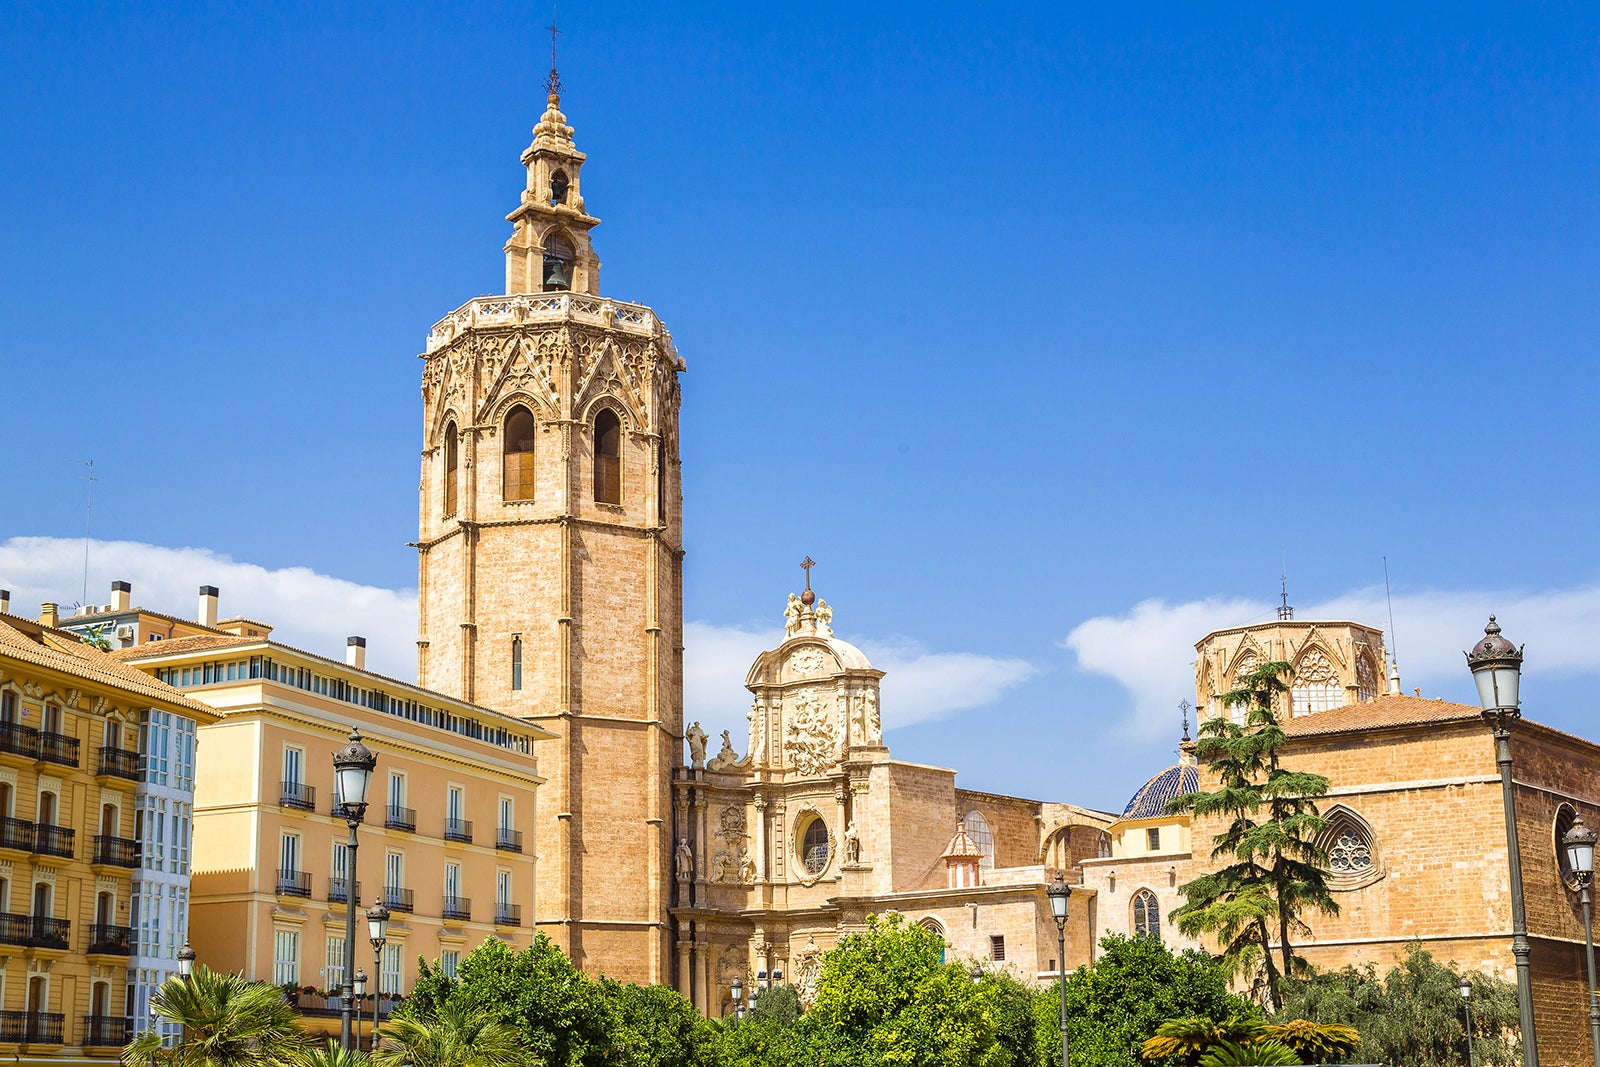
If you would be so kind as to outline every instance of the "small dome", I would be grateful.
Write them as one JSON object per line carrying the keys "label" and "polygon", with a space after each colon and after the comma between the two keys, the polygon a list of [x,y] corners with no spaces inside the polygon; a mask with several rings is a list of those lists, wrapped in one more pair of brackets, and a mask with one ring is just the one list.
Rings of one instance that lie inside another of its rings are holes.
{"label": "small dome", "polygon": [[1146,782],[1129,801],[1122,814],[1121,819],[1136,819],[1155,818],[1166,814],[1166,804],[1174,797],[1198,791],[1198,773],[1195,764],[1179,763],[1165,769]]}

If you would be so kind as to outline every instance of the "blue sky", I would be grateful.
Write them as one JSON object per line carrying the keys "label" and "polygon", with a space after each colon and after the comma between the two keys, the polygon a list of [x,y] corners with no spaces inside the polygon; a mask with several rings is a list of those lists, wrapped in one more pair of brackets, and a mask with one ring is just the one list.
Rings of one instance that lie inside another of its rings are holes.
{"label": "blue sky", "polygon": [[[745,660],[775,626],[807,553],[839,629],[890,670],[883,710],[897,756],[959,767],[967,786],[1114,807],[1170,755],[1196,638],[1270,611],[1284,553],[1300,611],[1349,610],[1387,629],[1382,558],[1389,558],[1402,672],[1428,695],[1472,698],[1460,657],[1491,609],[1528,649],[1527,713],[1592,737],[1600,645],[1596,403],[1600,400],[1600,12],[1590,6],[1204,13],[1182,6],[1121,11],[922,5],[799,9],[618,4],[562,10],[563,107],[576,128],[605,294],[654,306],[682,350],[692,717],[736,726]],[[25,599],[81,597],[81,537],[85,488],[73,459],[96,459],[95,534],[112,542],[91,552],[91,601],[117,577],[187,613],[195,584],[230,575],[244,613],[276,613],[283,635],[336,652],[339,632],[393,632],[374,661],[405,671],[404,605],[414,580],[419,361],[428,326],[467,299],[503,287],[502,246],[523,179],[517,159],[542,108],[548,19],[526,7],[106,6],[0,4],[0,385],[12,460],[0,467],[0,582]]]}

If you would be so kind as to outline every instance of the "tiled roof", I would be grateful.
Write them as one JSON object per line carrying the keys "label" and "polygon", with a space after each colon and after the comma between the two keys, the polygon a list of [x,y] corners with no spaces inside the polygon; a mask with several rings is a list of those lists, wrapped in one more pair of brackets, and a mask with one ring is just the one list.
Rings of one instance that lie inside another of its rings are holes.
{"label": "tiled roof", "polygon": [[1165,769],[1149,780],[1135,793],[1123,810],[1121,819],[1155,818],[1166,814],[1166,806],[1169,801],[1178,796],[1198,791],[1198,772],[1195,764],[1179,763]]}
{"label": "tiled roof", "polygon": [[201,634],[158,641],[152,641],[113,650],[109,655],[124,661],[241,645],[267,643],[268,638],[221,634]]}
{"label": "tiled roof", "polygon": [[985,852],[966,831],[964,823],[958,823],[956,833],[941,857],[946,859],[957,858],[982,858]]}
{"label": "tiled roof", "polygon": [[1480,721],[1482,713],[1480,707],[1399,694],[1385,694],[1369,700],[1289,719],[1282,724],[1285,734],[1292,738],[1461,721]]}
{"label": "tiled roof", "polygon": [[216,711],[185,696],[169,686],[82,641],[78,635],[53,629],[14,616],[0,615],[0,655],[34,665],[82,677],[87,681],[110,686],[191,710],[204,722],[215,721]]}

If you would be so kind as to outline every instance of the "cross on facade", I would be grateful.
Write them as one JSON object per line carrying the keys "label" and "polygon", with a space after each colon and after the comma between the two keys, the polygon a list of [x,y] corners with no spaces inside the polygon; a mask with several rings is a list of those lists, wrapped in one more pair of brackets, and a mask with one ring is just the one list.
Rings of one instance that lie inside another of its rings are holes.
{"label": "cross on facade", "polygon": [[805,586],[806,590],[810,591],[810,569],[817,564],[807,555],[800,565],[806,573],[806,582]]}

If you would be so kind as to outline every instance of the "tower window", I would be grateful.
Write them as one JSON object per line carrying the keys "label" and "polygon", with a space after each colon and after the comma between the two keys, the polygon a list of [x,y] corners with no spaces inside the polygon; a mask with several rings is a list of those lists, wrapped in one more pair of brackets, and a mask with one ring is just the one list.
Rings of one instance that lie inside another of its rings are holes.
{"label": "tower window", "polygon": [[527,408],[519,406],[511,409],[504,426],[503,451],[503,499],[507,501],[521,501],[532,500],[534,496],[534,459],[535,423],[533,415]]}
{"label": "tower window", "polygon": [[620,434],[620,421],[615,413],[603,408],[596,417],[594,427],[594,498],[598,503],[621,504]]}
{"label": "tower window", "polygon": [[972,809],[962,818],[962,825],[968,835],[982,851],[980,870],[992,870],[995,865],[995,850],[992,833],[988,822],[978,809]]}
{"label": "tower window", "polygon": [[1160,939],[1160,914],[1159,903],[1154,893],[1147,889],[1143,889],[1134,895],[1132,903],[1134,932],[1136,936]]}
{"label": "tower window", "polygon": [[572,245],[560,236],[552,234],[545,238],[543,261],[543,290],[548,291],[571,290],[573,272],[572,267],[575,256]]}
{"label": "tower window", "polygon": [[447,425],[444,446],[444,471],[443,514],[447,517],[455,515],[457,511],[457,478],[459,462],[458,439],[456,428],[453,422]]}
{"label": "tower window", "polygon": [[563,204],[567,202],[569,183],[564,171],[556,170],[552,175],[550,189],[550,204]]}
{"label": "tower window", "polygon": [[522,690],[523,660],[523,646],[520,637],[514,637],[512,644],[511,667],[511,688],[515,691]]}

